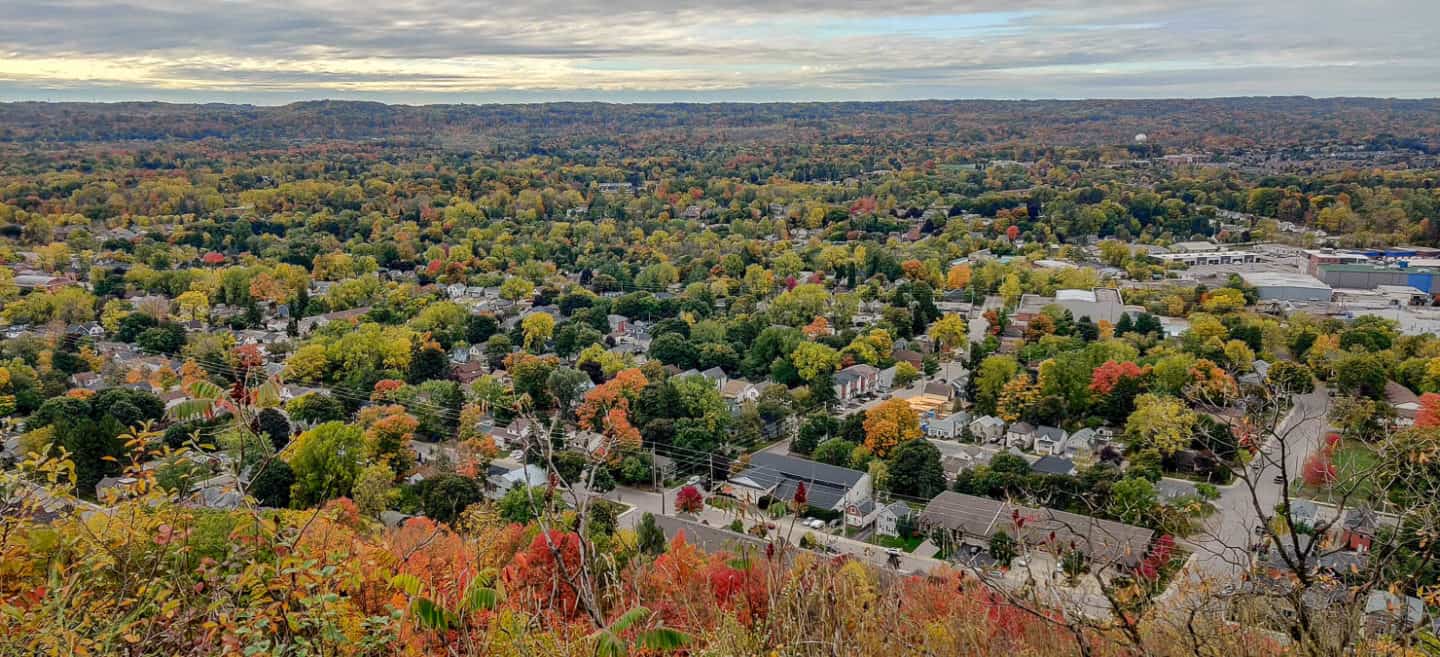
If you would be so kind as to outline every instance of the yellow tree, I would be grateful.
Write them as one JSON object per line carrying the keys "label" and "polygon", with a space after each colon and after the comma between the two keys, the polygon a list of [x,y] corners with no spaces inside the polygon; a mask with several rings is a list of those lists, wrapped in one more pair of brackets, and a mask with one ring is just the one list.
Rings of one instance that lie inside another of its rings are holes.
{"label": "yellow tree", "polygon": [[918,415],[904,399],[890,399],[867,411],[863,426],[866,435],[864,445],[878,458],[886,458],[893,449],[903,443],[920,438],[921,432]]}
{"label": "yellow tree", "polygon": [[950,268],[947,273],[946,282],[946,288],[952,290],[965,288],[970,282],[972,275],[971,267],[967,264],[961,264]]}
{"label": "yellow tree", "polygon": [[959,315],[951,313],[943,316],[929,327],[928,335],[946,351],[966,343],[968,333],[965,321]]}
{"label": "yellow tree", "polygon": [[526,316],[521,322],[524,338],[524,346],[527,350],[544,345],[550,338],[555,327],[555,320],[552,315],[542,312],[537,312]]}
{"label": "yellow tree", "polygon": [[830,347],[817,342],[801,342],[791,355],[792,362],[801,378],[808,382],[812,382],[822,375],[833,372],[840,359],[839,353]]}
{"label": "yellow tree", "polygon": [[1140,447],[1154,447],[1166,456],[1189,446],[1194,433],[1197,416],[1178,398],[1147,393],[1135,398],[1135,409],[1127,420],[1125,434],[1129,442]]}
{"label": "yellow tree", "polygon": [[1006,383],[1002,388],[998,396],[996,404],[996,415],[1007,422],[1014,422],[1020,419],[1026,409],[1035,403],[1039,397],[1039,390],[1038,386],[1033,385],[1028,374],[1022,373]]}
{"label": "yellow tree", "polygon": [[1012,273],[1005,276],[999,288],[999,293],[1007,307],[1012,306],[1018,300],[1022,293],[1021,282],[1016,274]]}
{"label": "yellow tree", "polygon": [[179,317],[188,320],[199,320],[209,316],[209,299],[201,292],[192,290],[180,294],[176,299]]}

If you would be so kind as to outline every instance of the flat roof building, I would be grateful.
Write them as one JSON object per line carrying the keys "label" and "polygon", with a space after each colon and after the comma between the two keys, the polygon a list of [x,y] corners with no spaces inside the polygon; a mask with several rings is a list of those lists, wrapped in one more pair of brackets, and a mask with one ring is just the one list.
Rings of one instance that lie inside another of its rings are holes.
{"label": "flat roof building", "polygon": [[1242,272],[1238,274],[1246,284],[1256,288],[1259,299],[1277,301],[1330,301],[1332,288],[1323,281],[1312,276],[1296,272]]}

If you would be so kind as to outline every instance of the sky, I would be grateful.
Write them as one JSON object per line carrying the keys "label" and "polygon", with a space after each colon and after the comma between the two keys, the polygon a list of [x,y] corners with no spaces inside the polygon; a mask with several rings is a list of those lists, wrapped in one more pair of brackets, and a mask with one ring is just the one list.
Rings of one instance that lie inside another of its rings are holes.
{"label": "sky", "polygon": [[713,0],[703,3],[680,0],[0,0],[0,100],[228,102],[266,105],[325,98],[411,103],[579,101],[648,102],[887,100],[943,98],[1154,98],[1274,95],[1440,97],[1440,0]]}

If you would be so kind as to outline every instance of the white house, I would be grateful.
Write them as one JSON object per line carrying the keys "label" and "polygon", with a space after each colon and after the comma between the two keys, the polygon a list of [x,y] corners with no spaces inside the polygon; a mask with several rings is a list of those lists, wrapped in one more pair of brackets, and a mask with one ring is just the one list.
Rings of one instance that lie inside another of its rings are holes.
{"label": "white house", "polygon": [[996,416],[985,415],[974,419],[970,424],[971,433],[981,442],[992,443],[999,443],[1005,435],[1005,422]]}
{"label": "white house", "polygon": [[945,417],[932,419],[926,422],[924,426],[926,435],[931,438],[950,440],[956,440],[963,434],[970,421],[968,413],[961,411]]}
{"label": "white house", "polygon": [[1035,427],[1029,423],[1021,421],[1015,423],[1010,426],[1005,434],[1005,443],[1007,447],[1016,447],[1022,449],[1030,449],[1034,443],[1035,439]]}
{"label": "white house", "polygon": [[1067,433],[1062,429],[1055,427],[1043,425],[1034,429],[1032,434],[1034,438],[1034,450],[1041,455],[1057,455],[1065,449],[1067,437]]}
{"label": "white house", "polygon": [[915,517],[915,512],[906,503],[897,501],[880,508],[877,512],[875,518],[875,532],[880,535],[889,536],[899,536],[899,524],[903,519]]}

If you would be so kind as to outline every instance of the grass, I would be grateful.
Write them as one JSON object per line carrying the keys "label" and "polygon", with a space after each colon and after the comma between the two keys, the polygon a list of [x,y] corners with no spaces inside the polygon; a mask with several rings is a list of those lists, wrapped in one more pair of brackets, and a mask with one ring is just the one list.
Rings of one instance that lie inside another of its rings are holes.
{"label": "grass", "polygon": [[1300,482],[1299,493],[1317,500],[1330,502],[1339,500],[1345,493],[1349,493],[1348,505],[1371,500],[1376,493],[1374,479],[1370,474],[1378,461],[1378,457],[1371,446],[1361,441],[1348,439],[1342,441],[1333,454],[1332,461],[1337,474],[1337,484],[1324,487],[1313,487]]}
{"label": "grass", "polygon": [[880,536],[878,535],[871,538],[871,543],[888,548],[897,548],[908,553],[913,552],[924,540],[924,536],[913,536],[906,538],[887,536]]}

